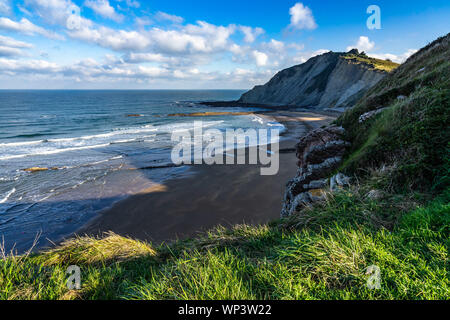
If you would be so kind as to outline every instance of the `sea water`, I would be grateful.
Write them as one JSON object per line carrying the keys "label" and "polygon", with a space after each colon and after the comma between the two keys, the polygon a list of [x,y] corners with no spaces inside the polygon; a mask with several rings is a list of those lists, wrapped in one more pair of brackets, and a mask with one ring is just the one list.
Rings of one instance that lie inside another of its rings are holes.
{"label": "sea water", "polygon": [[[169,116],[170,114],[215,111],[235,112],[256,110],[251,108],[211,108],[198,103],[202,101],[235,100],[243,93],[238,90],[177,91],[108,91],[34,90],[30,91],[0,91],[0,238],[7,250],[14,248],[21,252],[31,247],[35,238],[39,236],[39,247],[71,234],[102,210],[111,206],[118,200],[171,178],[189,174],[188,167],[172,167],[170,155],[175,142],[170,139],[175,130],[191,130],[194,121],[202,121],[204,126],[224,131],[228,128],[249,128],[284,127],[256,115],[229,115],[198,117]],[[45,171],[31,172],[23,170],[32,167],[49,168]]]}

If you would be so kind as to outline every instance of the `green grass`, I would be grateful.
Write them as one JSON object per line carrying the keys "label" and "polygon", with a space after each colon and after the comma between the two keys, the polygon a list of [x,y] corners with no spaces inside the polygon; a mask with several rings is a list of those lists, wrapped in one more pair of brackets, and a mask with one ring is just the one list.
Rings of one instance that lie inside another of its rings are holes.
{"label": "green grass", "polygon": [[390,72],[397,68],[399,64],[391,61],[379,59],[360,54],[356,55],[357,54],[349,54],[349,53],[344,55],[341,57],[349,61],[350,63],[359,64],[365,65],[371,69],[376,70],[384,71],[386,72]]}
{"label": "green grass", "polygon": [[[340,170],[350,173],[362,173],[363,168],[388,166],[392,168],[391,172],[397,191],[414,189],[439,193],[450,185],[449,161],[450,157],[450,132],[447,127],[450,122],[450,62],[448,61],[449,41],[450,35],[437,40],[411,57],[408,61],[383,79],[360,100],[354,108],[350,109],[336,121],[347,130],[347,139],[353,143]],[[383,107],[382,112],[361,124],[358,120],[363,113]],[[403,95],[403,99],[396,98]]]}
{"label": "green grass", "polygon": [[[365,197],[373,182],[334,194],[329,194],[327,201],[307,209],[300,215],[266,225],[254,227],[242,225],[229,229],[219,228],[202,237],[177,242],[169,246],[154,247],[145,243],[109,234],[102,239],[80,238],[71,240],[52,250],[28,256],[9,256],[0,261],[0,299],[449,299],[448,260],[450,215],[449,192],[425,205],[418,205],[417,195],[403,196],[385,194],[384,198],[374,201]],[[81,266],[82,290],[68,290],[65,285],[67,267],[74,264]],[[366,287],[366,267],[377,264],[381,270],[381,290],[371,290]]]}

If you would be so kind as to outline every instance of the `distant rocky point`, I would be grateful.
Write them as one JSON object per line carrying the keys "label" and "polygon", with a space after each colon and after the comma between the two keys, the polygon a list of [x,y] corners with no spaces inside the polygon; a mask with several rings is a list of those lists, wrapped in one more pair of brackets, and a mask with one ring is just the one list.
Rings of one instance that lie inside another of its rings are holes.
{"label": "distant rocky point", "polygon": [[399,65],[388,60],[382,60],[369,57],[363,52],[359,53],[357,49],[353,49],[346,53],[329,52],[313,57],[306,62],[280,71],[265,85],[256,86],[251,90],[243,94],[236,103],[250,105],[280,106],[311,107],[318,109],[339,109],[343,110],[352,106],[373,86],[381,80],[387,74]]}

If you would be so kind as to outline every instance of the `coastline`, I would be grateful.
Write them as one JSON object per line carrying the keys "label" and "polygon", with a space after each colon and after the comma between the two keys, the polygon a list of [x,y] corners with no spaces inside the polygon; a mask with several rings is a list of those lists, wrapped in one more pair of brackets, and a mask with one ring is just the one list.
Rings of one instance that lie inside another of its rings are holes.
{"label": "coastline", "polygon": [[259,116],[268,117],[283,124],[286,128],[279,145],[280,168],[278,174],[271,176],[260,176],[260,165],[216,165],[192,165],[188,168],[191,174],[169,179],[163,183],[137,193],[117,202],[111,207],[104,210],[73,234],[78,235],[99,236],[106,232],[111,231],[119,235],[147,241],[156,244],[166,243],[179,239],[185,239],[220,225],[227,227],[236,224],[249,224],[254,225],[267,223],[279,217],[285,184],[295,173],[297,169],[294,147],[299,137],[314,129],[330,122],[335,118],[328,113],[304,111],[270,110],[271,111],[256,112]]}

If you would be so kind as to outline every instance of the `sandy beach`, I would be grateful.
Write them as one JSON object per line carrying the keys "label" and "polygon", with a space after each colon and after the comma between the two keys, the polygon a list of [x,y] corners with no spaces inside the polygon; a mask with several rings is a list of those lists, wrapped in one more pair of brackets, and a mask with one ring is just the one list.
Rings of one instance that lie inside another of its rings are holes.
{"label": "sandy beach", "polygon": [[267,176],[260,175],[260,165],[192,165],[190,169],[192,174],[186,177],[169,180],[162,184],[141,192],[117,203],[111,208],[101,213],[76,233],[80,235],[100,235],[104,232],[112,231],[120,235],[148,241],[157,244],[190,237],[219,225],[228,226],[236,224],[262,224],[279,218],[285,185],[296,173],[296,157],[293,149],[299,138],[310,130],[320,127],[332,121],[335,116],[310,112],[288,111],[275,111],[263,113],[286,126],[287,130],[284,134],[279,149],[280,168],[277,175]]}

